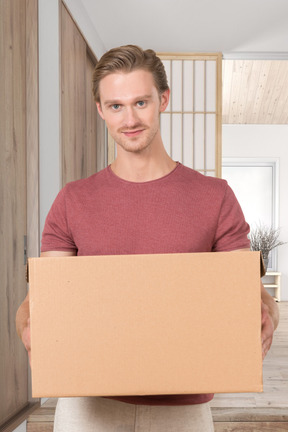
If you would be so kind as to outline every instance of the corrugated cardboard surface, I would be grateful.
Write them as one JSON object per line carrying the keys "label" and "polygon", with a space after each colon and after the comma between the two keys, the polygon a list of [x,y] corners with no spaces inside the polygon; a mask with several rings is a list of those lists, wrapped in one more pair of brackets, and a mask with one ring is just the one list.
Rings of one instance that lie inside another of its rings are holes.
{"label": "corrugated cardboard surface", "polygon": [[75,257],[55,258],[33,258],[29,260],[32,359],[32,389],[34,397],[69,396],[94,396],[236,392],[262,392],[261,317],[260,282],[260,254],[256,252],[219,253]]}

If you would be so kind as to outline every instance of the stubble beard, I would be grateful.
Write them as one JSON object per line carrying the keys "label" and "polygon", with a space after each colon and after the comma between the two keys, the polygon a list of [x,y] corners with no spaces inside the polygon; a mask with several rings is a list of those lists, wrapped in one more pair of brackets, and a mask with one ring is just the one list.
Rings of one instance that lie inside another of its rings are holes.
{"label": "stubble beard", "polygon": [[159,130],[159,125],[151,129],[145,125],[137,125],[137,126],[130,130],[131,131],[139,129],[144,129],[140,136],[132,137],[127,137],[123,134],[123,130],[127,131],[127,128],[119,130],[115,136],[113,137],[116,143],[124,150],[130,153],[140,153],[148,149],[156,136]]}

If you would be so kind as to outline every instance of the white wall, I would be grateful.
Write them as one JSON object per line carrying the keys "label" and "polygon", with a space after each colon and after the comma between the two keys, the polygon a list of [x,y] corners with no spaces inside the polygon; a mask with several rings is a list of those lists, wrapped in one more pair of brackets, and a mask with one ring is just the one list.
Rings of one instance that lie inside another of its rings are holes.
{"label": "white wall", "polygon": [[[223,134],[222,139],[223,146],[221,155],[225,158],[251,157],[260,158],[280,158],[280,164],[279,183],[280,187],[279,196],[279,226],[281,230],[281,241],[288,241],[288,125],[223,125],[222,130]],[[278,269],[282,274],[282,300],[288,300],[288,244],[278,247]]]}
{"label": "white wall", "polygon": [[26,432],[26,430],[27,422],[25,421],[15,429],[14,428],[14,432]]}
{"label": "white wall", "polygon": [[59,92],[59,9],[58,0],[39,0],[39,147],[40,195],[40,230],[42,232],[46,216],[53,201],[60,188],[60,148],[59,144],[60,130],[60,126],[59,117],[60,113]]}

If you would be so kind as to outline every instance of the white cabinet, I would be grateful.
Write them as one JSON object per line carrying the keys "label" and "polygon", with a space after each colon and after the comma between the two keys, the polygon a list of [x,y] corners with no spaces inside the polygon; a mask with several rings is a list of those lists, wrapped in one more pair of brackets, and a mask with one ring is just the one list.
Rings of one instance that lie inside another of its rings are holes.
{"label": "white cabinet", "polygon": [[[267,272],[263,278],[262,279],[263,285],[274,298],[277,301],[281,301],[281,273],[279,272]],[[270,291],[273,290],[273,292]]]}

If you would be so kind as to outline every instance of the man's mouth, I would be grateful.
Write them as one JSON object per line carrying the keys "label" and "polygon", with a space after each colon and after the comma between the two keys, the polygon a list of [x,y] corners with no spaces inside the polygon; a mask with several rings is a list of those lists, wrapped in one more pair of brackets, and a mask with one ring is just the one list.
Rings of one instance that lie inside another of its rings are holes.
{"label": "man's mouth", "polygon": [[139,129],[135,130],[125,130],[121,132],[127,137],[135,137],[141,134],[144,130],[145,129]]}

